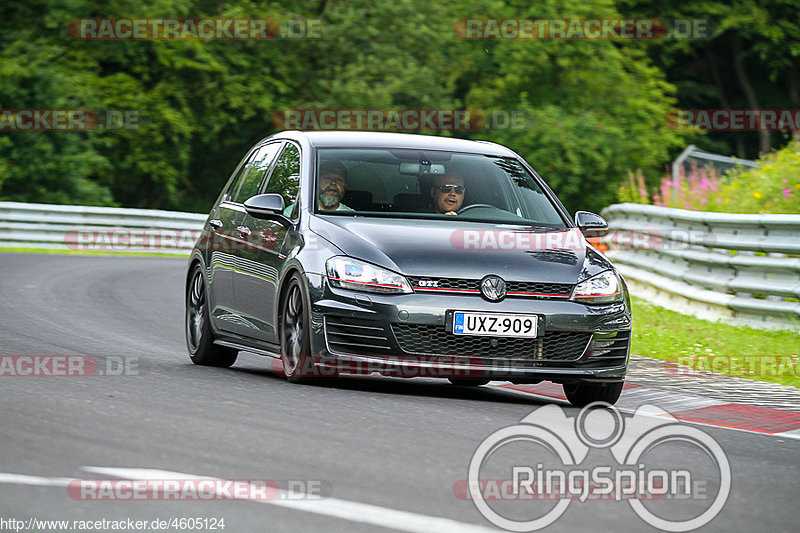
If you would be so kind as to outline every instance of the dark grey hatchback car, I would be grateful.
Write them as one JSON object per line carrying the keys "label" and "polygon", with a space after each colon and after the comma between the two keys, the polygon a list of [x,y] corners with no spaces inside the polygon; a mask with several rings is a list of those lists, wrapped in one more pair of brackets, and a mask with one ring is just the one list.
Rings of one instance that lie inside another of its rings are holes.
{"label": "dark grey hatchback car", "polygon": [[263,139],[245,155],[216,201],[190,258],[186,286],[186,339],[192,362],[202,365],[231,366],[241,350],[274,357],[290,382],[329,376],[378,373],[389,376],[446,378],[458,385],[480,385],[495,379],[528,384],[546,380],[562,384],[569,401],[576,406],[598,401],[615,402],[620,395],[628,363],[631,325],[630,304],[624,281],[605,256],[585,240],[584,234],[602,231],[607,226],[600,216],[580,210],[573,220],[548,186],[519,155],[498,144],[429,136],[386,133],[288,131]]}

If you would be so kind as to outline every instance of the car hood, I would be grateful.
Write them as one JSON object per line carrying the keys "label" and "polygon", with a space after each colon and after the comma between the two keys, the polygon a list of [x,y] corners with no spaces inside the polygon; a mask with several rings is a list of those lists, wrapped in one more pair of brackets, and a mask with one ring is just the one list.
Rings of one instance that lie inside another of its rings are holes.
{"label": "car hood", "polygon": [[552,283],[576,283],[612,267],[607,258],[587,243],[577,228],[547,231],[508,225],[484,224],[473,222],[354,217],[350,216],[313,216],[309,224],[311,230],[340,248],[346,255],[376,264],[408,276],[445,277],[464,279],[479,279],[489,274],[497,275],[508,281],[544,281]]}

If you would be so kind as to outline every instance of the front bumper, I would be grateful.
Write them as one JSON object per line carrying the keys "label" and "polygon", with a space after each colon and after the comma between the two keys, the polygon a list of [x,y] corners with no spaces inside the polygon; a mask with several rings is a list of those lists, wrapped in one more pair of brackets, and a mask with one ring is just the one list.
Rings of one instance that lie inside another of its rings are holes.
{"label": "front bumper", "polygon": [[[559,383],[622,381],[626,375],[630,346],[631,315],[625,302],[596,306],[561,300],[543,300],[523,298],[507,298],[501,302],[490,302],[473,295],[415,293],[402,295],[371,294],[331,287],[323,275],[307,275],[311,300],[311,348],[316,364],[331,373],[338,372],[366,374],[374,372],[397,377],[480,378],[526,383],[548,380]],[[463,311],[539,314],[540,337],[533,339],[457,336],[450,332],[452,311]]]}

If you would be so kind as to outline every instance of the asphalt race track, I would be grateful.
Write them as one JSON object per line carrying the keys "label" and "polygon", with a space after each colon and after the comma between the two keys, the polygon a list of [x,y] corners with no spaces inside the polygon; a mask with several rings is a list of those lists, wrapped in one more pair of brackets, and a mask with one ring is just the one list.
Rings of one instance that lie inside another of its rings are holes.
{"label": "asphalt race track", "polygon": [[[84,531],[79,521],[202,519],[193,523],[197,530],[212,530],[213,522],[224,518],[224,532],[271,531],[481,531],[498,530],[462,492],[473,454],[485,438],[544,407],[562,407],[573,418],[579,412],[557,398],[547,399],[551,388],[457,387],[441,380],[353,377],[311,385],[292,385],[270,371],[270,359],[244,353],[230,370],[193,366],[186,352],[183,333],[184,259],[1,253],[0,357],[16,362],[15,356],[80,356],[98,366],[93,375],[12,375],[0,365],[0,530],[15,529],[8,520],[21,521],[16,530],[51,531],[34,520],[69,520],[68,531]],[[709,424],[681,423],[680,427],[701,431],[718,444],[730,465],[730,492],[720,511],[700,531],[796,531],[800,480],[800,446],[793,412],[786,410],[787,426],[763,432]],[[227,480],[275,480],[282,490],[264,501],[107,499],[97,502],[70,489],[79,480],[176,480],[189,476]],[[660,499],[649,503],[655,514],[674,520],[701,515],[725,481],[708,454],[668,442],[641,457],[639,463],[681,468],[706,481],[690,499]],[[635,513],[629,501],[575,501],[544,531],[659,531]],[[641,404],[685,405],[683,411],[724,406],[719,393],[684,397],[680,391],[632,381],[618,404],[626,418]],[[486,478],[509,479],[510,465],[551,464],[553,458],[530,442],[515,442],[486,459]],[[545,514],[555,502],[505,501],[493,504],[498,513],[516,520],[529,520]],[[610,464],[608,449],[597,447],[581,458],[581,469]],[[538,411],[530,419],[556,431],[568,425]],[[602,428],[608,421],[599,414],[589,421]],[[186,523],[162,530],[187,530]],[[303,498],[291,489],[309,492]]]}

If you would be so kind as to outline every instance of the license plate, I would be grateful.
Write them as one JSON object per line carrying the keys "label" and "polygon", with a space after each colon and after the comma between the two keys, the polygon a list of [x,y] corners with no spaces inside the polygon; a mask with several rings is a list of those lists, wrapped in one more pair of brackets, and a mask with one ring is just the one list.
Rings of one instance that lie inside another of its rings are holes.
{"label": "license plate", "polygon": [[533,315],[460,312],[455,312],[453,316],[453,333],[457,335],[478,335],[512,337],[537,337],[538,316]]}

